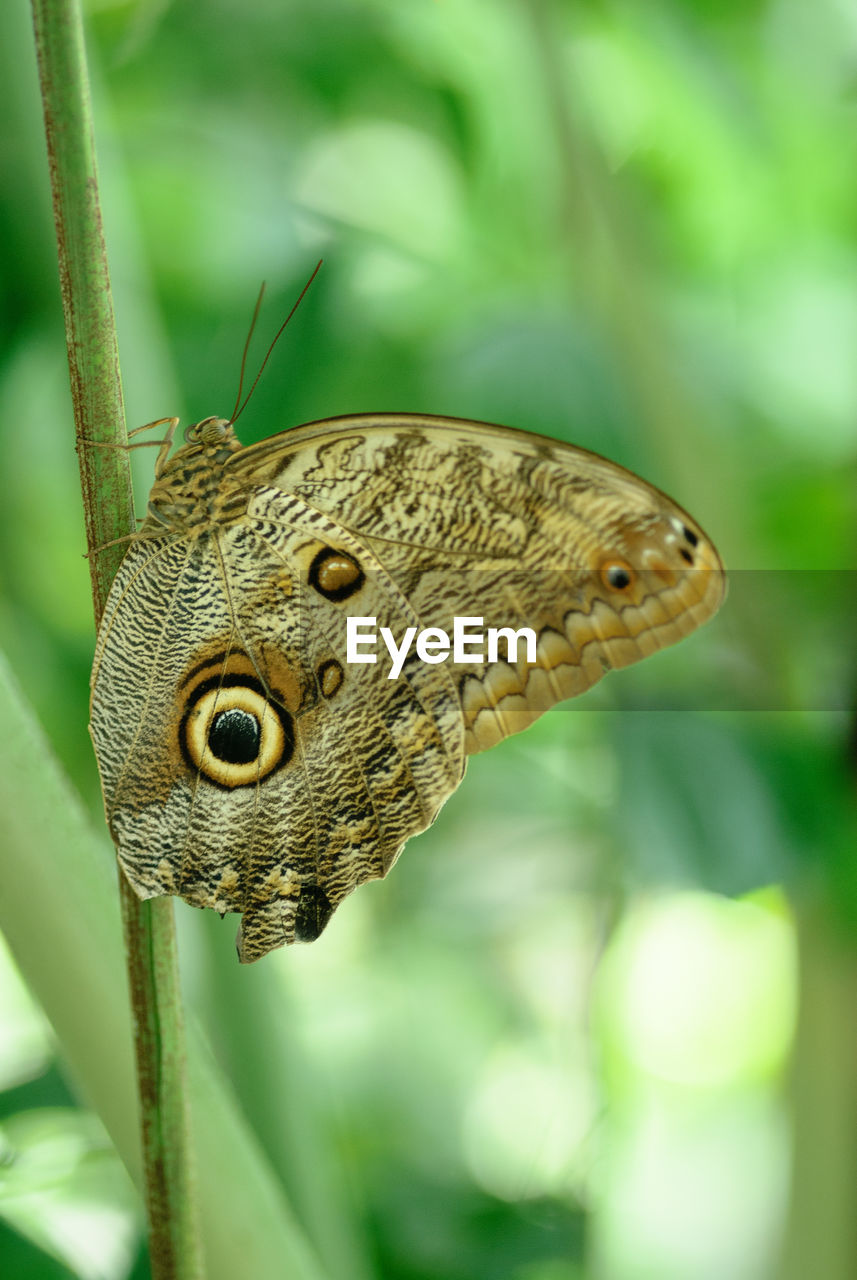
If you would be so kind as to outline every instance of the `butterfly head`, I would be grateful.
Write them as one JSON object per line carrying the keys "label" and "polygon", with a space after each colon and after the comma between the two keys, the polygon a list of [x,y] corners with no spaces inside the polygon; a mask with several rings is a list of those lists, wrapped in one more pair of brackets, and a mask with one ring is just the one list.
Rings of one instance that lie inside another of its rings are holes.
{"label": "butterfly head", "polygon": [[215,416],[211,416],[186,426],[184,433],[185,444],[201,444],[205,446],[216,446],[224,442],[234,440],[235,436],[231,421]]}
{"label": "butterfly head", "polygon": [[201,460],[202,465],[217,466],[227,461],[230,455],[240,450],[242,446],[235,433],[232,421],[216,416],[210,416],[188,426],[184,432],[184,446],[173,457],[185,459],[190,455]]}

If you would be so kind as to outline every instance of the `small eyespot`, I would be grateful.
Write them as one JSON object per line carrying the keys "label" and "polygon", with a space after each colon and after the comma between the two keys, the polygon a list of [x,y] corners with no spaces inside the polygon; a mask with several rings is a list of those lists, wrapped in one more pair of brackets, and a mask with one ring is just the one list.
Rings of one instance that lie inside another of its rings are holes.
{"label": "small eyespot", "polygon": [[295,936],[298,941],[309,942],[316,940],[326,926],[334,909],[332,904],[320,886],[311,884],[303,884],[301,891],[295,918]]}
{"label": "small eyespot", "polygon": [[683,560],[689,565],[693,565],[694,561],[692,554],[682,547],[683,548],[679,548],[679,553]]}
{"label": "small eyespot", "polygon": [[695,532],[686,526],[682,526],[682,528],[685,538],[690,545],[695,548],[699,542],[699,537]]}
{"label": "small eyespot", "polygon": [[358,563],[349,555],[326,546],[316,554],[310,566],[308,577],[310,585],[326,598],[332,601],[339,602],[348,598],[360,589],[364,581],[364,574]]}
{"label": "small eyespot", "polygon": [[245,681],[222,685],[218,679],[204,682],[196,688],[179,730],[181,749],[189,764],[211,782],[228,789],[257,783],[291,758],[295,746],[294,724],[291,716],[285,709],[270,702],[258,682]]}
{"label": "small eyespot", "polygon": [[614,559],[601,566],[599,572],[602,583],[609,590],[615,592],[627,592],[632,586],[636,578],[636,574],[632,567],[623,560]]}
{"label": "small eyespot", "polygon": [[321,691],[324,697],[328,699],[332,697],[337,693],[343,682],[343,671],[341,665],[335,660],[331,659],[321,663],[317,670],[317,677]]}

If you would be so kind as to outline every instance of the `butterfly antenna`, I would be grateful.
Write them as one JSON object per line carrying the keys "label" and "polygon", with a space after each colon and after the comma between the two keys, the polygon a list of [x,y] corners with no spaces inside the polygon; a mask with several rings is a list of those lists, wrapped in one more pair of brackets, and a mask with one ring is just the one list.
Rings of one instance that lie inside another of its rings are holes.
{"label": "butterfly antenna", "polygon": [[313,282],[321,267],[323,260],[319,260],[296,301],[272,340],[251,386],[245,398],[241,402],[241,390],[243,385],[244,371],[249,344],[260,308],[265,285],[263,285],[258,298],[250,330],[245,347],[236,407],[229,421],[233,424],[243,411],[250,399],[260,379],[270,357],[281,335],[294,315]]}
{"label": "butterfly antenna", "polygon": [[266,283],[263,281],[259,291],[253,314],[243,349],[237,394],[232,414],[229,421],[234,422],[239,411],[246,369],[246,366],[250,343],[255,329],[266,287]]}

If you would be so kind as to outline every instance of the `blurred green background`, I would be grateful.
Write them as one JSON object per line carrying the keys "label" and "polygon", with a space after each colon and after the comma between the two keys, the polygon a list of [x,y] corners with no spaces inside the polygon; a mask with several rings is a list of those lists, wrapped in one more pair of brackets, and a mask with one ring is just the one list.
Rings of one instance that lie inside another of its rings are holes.
{"label": "blurred green background", "polygon": [[[857,1275],[857,880],[851,732],[855,677],[854,541],[857,384],[857,15],[842,0],[601,0],[210,0],[209,4],[91,0],[86,6],[101,178],[129,426],[176,413],[186,422],[231,411],[244,336],[260,280],[269,282],[256,349],[281,321],[320,255],[326,264],[275,354],[239,427],[245,443],[308,419],[381,408],[453,414],[543,431],[610,455],[673,494],[709,530],[731,570],[730,600],[704,633],[601,686],[470,765],[467,781],[387,880],[358,891],[319,941],[241,969],[233,957],[234,922],[177,905],[186,996],[331,1276],[341,1280],[748,1280]],[[85,725],[93,633],[43,137],[27,5],[0,7],[3,310],[0,319],[0,645],[102,833],[97,780]],[[0,975],[0,1273],[20,1278],[119,1280],[148,1274],[137,1200],[95,1116],[80,1108],[49,1027],[4,949]],[[134,455],[139,510],[151,480],[151,454]]]}

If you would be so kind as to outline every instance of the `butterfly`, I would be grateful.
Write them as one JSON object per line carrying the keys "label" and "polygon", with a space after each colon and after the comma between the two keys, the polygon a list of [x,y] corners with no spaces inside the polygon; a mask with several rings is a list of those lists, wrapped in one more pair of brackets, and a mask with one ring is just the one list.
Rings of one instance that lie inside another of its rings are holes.
{"label": "butterfly", "polygon": [[[318,937],[336,906],[361,882],[386,875],[408,838],[428,827],[463,777],[467,757],[526,727],[548,708],[589,688],[609,669],[623,667],[681,639],[714,615],[725,595],[725,575],[719,556],[700,526],[670,498],[629,471],[593,453],[523,431],[463,420],[407,414],[367,414],[310,423],[242,448],[229,421],[211,416],[187,428],[182,448],[159,456],[145,520],[116,575],[98,634],[92,675],[91,726],[109,825],[124,873],[141,899],[171,893],[198,907],[240,913],[239,958],[251,962],[280,945]],[[463,618],[468,642],[457,654],[444,651],[442,637],[453,633]],[[396,674],[379,639],[385,633],[401,660]],[[479,648],[479,623],[495,646]]]}

